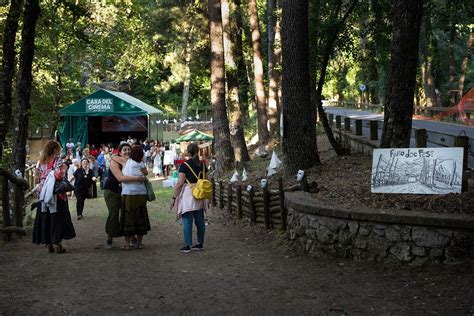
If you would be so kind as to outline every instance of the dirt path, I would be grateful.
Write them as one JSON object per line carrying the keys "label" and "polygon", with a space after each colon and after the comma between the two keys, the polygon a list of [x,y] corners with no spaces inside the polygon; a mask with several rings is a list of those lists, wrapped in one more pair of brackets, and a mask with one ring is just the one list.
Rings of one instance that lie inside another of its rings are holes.
{"label": "dirt path", "polygon": [[152,231],[144,239],[146,249],[126,251],[118,249],[122,242],[117,241],[112,250],[96,247],[104,242],[104,199],[86,200],[86,216],[84,220],[74,222],[78,237],[66,243],[69,253],[58,255],[46,253],[45,248],[30,244],[30,238],[18,239],[0,246],[0,315],[9,314],[205,314],[317,314],[331,315],[352,314],[412,314],[417,313],[474,314],[474,273],[472,265],[420,268],[404,267],[375,263],[357,263],[343,260],[297,257],[288,254],[284,243],[276,232],[269,232],[245,222],[239,222],[229,219],[219,209],[208,213],[206,251],[183,254],[178,252],[182,239],[181,226],[160,208],[152,204],[150,210],[153,214]]}

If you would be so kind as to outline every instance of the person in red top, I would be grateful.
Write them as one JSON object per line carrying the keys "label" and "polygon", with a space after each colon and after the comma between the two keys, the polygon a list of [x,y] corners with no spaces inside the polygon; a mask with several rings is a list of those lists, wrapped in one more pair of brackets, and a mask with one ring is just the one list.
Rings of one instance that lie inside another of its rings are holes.
{"label": "person in red top", "polygon": [[96,149],[95,145],[92,145],[90,149],[90,155],[94,156],[96,159],[97,157],[99,153],[100,152]]}

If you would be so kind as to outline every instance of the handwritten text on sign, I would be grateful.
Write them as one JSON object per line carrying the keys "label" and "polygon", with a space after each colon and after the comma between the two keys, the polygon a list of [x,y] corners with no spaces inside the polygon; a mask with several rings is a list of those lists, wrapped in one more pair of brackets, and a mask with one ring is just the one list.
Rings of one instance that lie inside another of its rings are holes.
{"label": "handwritten text on sign", "polygon": [[461,193],[463,157],[463,148],[452,147],[450,148],[408,148],[386,149],[375,149],[373,153],[371,188],[372,193],[398,193],[421,194],[436,194]]}

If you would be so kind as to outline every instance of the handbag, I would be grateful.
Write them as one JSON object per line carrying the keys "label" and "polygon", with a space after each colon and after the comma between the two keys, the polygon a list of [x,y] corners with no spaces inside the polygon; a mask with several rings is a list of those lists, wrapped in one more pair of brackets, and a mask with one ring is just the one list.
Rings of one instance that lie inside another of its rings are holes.
{"label": "handbag", "polygon": [[[187,178],[186,180],[188,183],[192,188],[192,192],[193,196],[196,200],[210,199],[212,195],[213,187],[211,182],[205,178],[205,167],[203,166],[202,170],[197,176],[195,172],[188,163],[184,162],[194,175],[197,179],[197,184],[193,187]],[[199,178],[199,175],[201,175],[202,172],[202,178]]]}
{"label": "handbag", "polygon": [[57,180],[54,185],[54,194],[62,194],[73,191],[74,190],[74,186],[67,180],[65,179],[61,179],[63,180]]}
{"label": "handbag", "polygon": [[145,184],[147,199],[148,202],[154,201],[156,198],[153,188],[152,184],[151,183],[148,179],[149,178],[145,178],[144,184]]}

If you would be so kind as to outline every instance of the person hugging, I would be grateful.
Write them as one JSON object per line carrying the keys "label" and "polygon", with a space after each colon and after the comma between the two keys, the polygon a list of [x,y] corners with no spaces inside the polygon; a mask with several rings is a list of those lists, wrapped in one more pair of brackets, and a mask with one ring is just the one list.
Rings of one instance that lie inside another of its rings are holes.
{"label": "person hugging", "polygon": [[[137,243],[136,248],[139,249],[143,247],[142,244],[143,235],[146,235],[150,228],[150,223],[147,208],[147,191],[144,183],[139,181],[132,182],[122,182],[122,204],[121,229],[125,238],[125,244],[124,249],[131,249],[130,241],[133,236],[137,235]],[[122,171],[124,176],[142,176],[147,175],[147,170],[143,161],[144,154],[141,145],[133,145],[130,155],[130,159],[128,159]]]}

